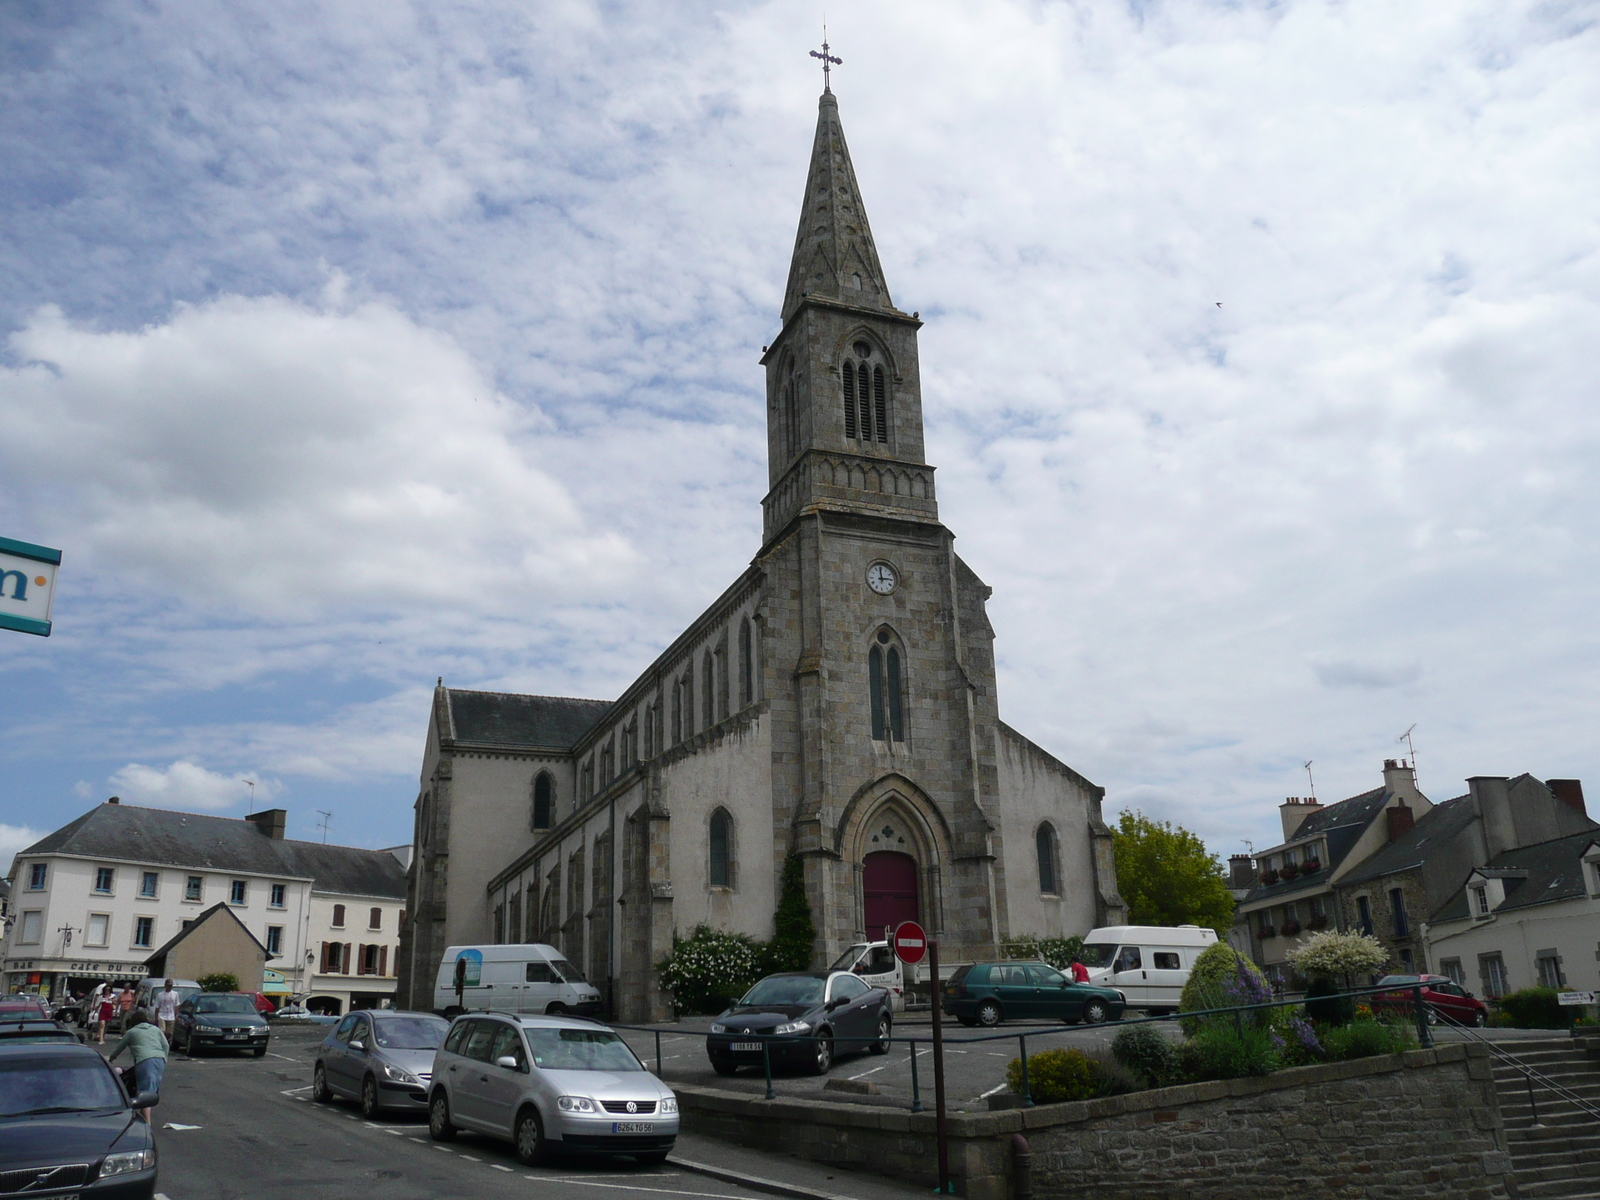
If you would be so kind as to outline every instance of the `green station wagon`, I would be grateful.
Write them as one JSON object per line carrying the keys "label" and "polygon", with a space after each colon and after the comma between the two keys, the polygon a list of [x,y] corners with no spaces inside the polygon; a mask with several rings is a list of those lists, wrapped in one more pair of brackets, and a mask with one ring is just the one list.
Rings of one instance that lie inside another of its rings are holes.
{"label": "green station wagon", "polygon": [[943,1011],[968,1026],[994,1026],[1007,1019],[1039,1019],[1092,1024],[1121,1019],[1126,1006],[1125,996],[1116,989],[1076,983],[1046,963],[1007,961],[958,967],[944,986]]}

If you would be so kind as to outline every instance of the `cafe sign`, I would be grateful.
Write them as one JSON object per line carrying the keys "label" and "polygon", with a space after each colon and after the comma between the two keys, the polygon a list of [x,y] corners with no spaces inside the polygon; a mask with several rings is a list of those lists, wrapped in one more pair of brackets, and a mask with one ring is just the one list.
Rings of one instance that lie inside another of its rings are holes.
{"label": "cafe sign", "polygon": [[56,574],[62,551],[0,536],[0,628],[48,637],[51,632],[51,614]]}

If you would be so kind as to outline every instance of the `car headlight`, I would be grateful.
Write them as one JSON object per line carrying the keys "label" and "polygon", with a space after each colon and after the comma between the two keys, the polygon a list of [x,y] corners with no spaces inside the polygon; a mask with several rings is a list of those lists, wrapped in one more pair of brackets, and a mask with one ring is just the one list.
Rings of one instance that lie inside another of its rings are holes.
{"label": "car headlight", "polygon": [[812,1030],[811,1023],[804,1021],[795,1021],[777,1026],[772,1032],[777,1035],[808,1033]]}
{"label": "car headlight", "polygon": [[196,1032],[204,1034],[217,1034],[223,1032],[220,1027],[202,1024],[198,1024],[194,1028]]}
{"label": "car headlight", "polygon": [[598,1111],[598,1107],[591,1098],[576,1096],[563,1096],[558,1098],[558,1108],[563,1111],[571,1112],[592,1113]]}
{"label": "car headlight", "polygon": [[710,1027],[710,1032],[716,1034],[726,1033],[726,1025],[719,1023],[713,1023]]}
{"label": "car headlight", "polygon": [[103,1161],[99,1173],[101,1178],[153,1168],[156,1164],[156,1153],[153,1147],[140,1151],[126,1152],[107,1155]]}
{"label": "car headlight", "polygon": [[413,1074],[389,1063],[382,1063],[382,1070],[385,1077],[390,1081],[405,1084],[416,1084],[420,1082]]}
{"label": "car headlight", "polygon": [[675,1097],[668,1097],[661,1100],[659,1106],[659,1112],[663,1114],[678,1112],[678,1103]]}

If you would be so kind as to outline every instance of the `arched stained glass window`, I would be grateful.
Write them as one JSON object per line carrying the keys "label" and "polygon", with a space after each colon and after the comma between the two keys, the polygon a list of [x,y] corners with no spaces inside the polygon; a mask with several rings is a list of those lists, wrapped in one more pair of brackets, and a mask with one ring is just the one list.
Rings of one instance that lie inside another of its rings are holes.
{"label": "arched stained glass window", "polygon": [[750,618],[746,617],[741,620],[739,635],[739,705],[743,707],[753,703],[753,648]]}
{"label": "arched stained glass window", "polygon": [[546,772],[541,772],[536,778],[533,785],[532,828],[536,830],[549,829],[554,822],[554,783],[552,777]]}
{"label": "arched stained glass window", "polygon": [[872,739],[877,740],[904,741],[902,660],[898,647],[892,643],[891,635],[885,630],[879,632],[875,644],[869,649],[868,660]]}
{"label": "arched stained glass window", "polygon": [[714,887],[731,887],[732,837],[732,820],[725,809],[718,808],[711,816],[709,831],[709,858],[708,883]]}
{"label": "arched stained glass window", "polygon": [[1048,895],[1059,895],[1059,885],[1055,836],[1053,828],[1049,823],[1042,823],[1036,832],[1036,844],[1040,893]]}

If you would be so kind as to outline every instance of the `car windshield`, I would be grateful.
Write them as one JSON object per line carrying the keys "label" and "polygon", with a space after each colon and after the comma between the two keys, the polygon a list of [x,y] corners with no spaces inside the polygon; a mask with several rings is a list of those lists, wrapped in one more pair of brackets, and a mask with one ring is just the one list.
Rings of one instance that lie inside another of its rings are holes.
{"label": "car windshield", "polygon": [[587,983],[586,977],[576,967],[566,960],[557,958],[549,960],[549,964],[559,977],[569,983]]}
{"label": "car windshield", "polygon": [[1408,984],[1413,985],[1419,982],[1419,977],[1415,975],[1388,975],[1379,979],[1377,986],[1404,985]]}
{"label": "car windshield", "polygon": [[1115,959],[1118,949],[1117,944],[1101,943],[1085,943],[1081,948],[1078,958],[1083,965],[1090,968],[1097,968],[1108,967]]}
{"label": "car windshield", "polygon": [[380,1047],[392,1049],[432,1050],[439,1048],[450,1024],[440,1017],[391,1017],[374,1020],[375,1038]]}
{"label": "car windshield", "polygon": [[195,1002],[195,1011],[199,1013],[216,1014],[256,1014],[255,1004],[250,997],[241,995],[200,995]]}
{"label": "car windshield", "polygon": [[640,1071],[645,1070],[617,1034],[610,1031],[566,1028],[533,1028],[525,1030],[535,1066],[548,1070]]}
{"label": "car windshield", "polygon": [[853,967],[856,962],[867,949],[866,944],[856,944],[848,948],[831,966],[829,970],[847,970]]}
{"label": "car windshield", "polygon": [[786,1006],[819,1004],[823,999],[825,980],[817,977],[794,975],[770,976],[760,981],[749,990],[739,1003],[744,1006],[781,1005]]}
{"label": "car windshield", "polygon": [[70,1057],[22,1056],[0,1060],[0,1118],[39,1113],[107,1110],[125,1107],[126,1098],[113,1075],[103,1064],[75,1054]]}

